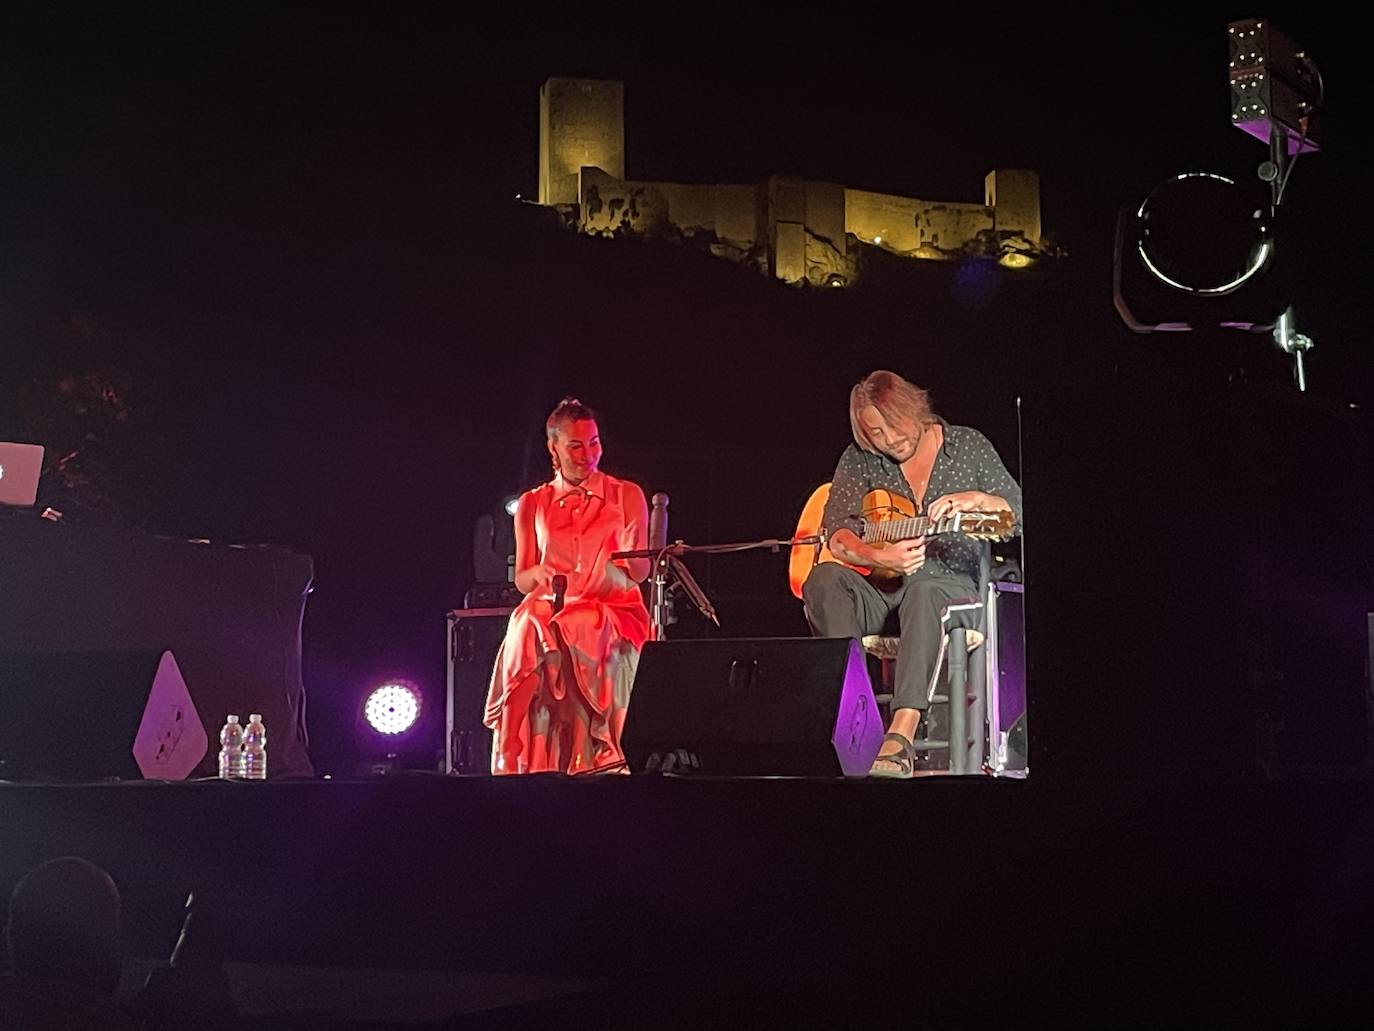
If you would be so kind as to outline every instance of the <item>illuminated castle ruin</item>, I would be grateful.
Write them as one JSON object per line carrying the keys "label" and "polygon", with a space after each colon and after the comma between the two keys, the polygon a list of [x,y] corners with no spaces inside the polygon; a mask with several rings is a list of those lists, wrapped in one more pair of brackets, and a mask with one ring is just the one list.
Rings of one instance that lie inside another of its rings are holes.
{"label": "illuminated castle ruin", "polygon": [[1030,170],[995,169],[985,177],[983,204],[926,200],[848,188],[839,184],[776,175],[759,184],[686,184],[625,179],[624,85],[615,81],[551,78],[540,89],[539,203],[559,210],[571,225],[589,234],[657,236],[704,239],[715,255],[753,264],[789,284],[842,285],[856,278],[860,250],[876,246],[894,254],[917,259],[948,260],[974,254],[990,256],[1011,267],[1030,265],[1042,252],[1038,174]]}

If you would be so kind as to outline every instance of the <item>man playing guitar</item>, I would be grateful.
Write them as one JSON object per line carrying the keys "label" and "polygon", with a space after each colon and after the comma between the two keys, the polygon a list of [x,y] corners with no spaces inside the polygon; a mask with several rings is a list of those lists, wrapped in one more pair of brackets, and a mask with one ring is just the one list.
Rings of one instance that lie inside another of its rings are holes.
{"label": "man playing guitar", "polygon": [[840,456],[822,518],[833,560],[819,563],[809,573],[802,589],[808,620],[816,637],[860,637],[881,632],[890,613],[897,610],[900,628],[891,723],[871,772],[873,776],[911,777],[915,758],[914,737],[938,672],[943,637],[942,614],[950,603],[975,602],[981,543],[960,532],[874,543],[867,539],[862,511],[867,496],[885,493],[909,507],[901,515],[919,514],[934,524],[957,513],[1012,513],[1015,533],[1020,533],[1023,494],[987,438],[974,428],[949,425],[933,413],[927,393],[891,371],[879,370],[868,375],[850,390],[850,419],[854,440]]}

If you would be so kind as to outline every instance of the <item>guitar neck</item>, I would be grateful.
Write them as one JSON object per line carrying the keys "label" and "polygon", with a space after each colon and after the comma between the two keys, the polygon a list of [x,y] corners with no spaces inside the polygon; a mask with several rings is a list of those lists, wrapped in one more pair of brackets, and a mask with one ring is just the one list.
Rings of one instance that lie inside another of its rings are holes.
{"label": "guitar neck", "polygon": [[962,531],[960,525],[965,513],[952,513],[939,519],[933,520],[923,516],[903,517],[866,524],[864,538],[869,542],[905,540],[916,537],[929,536]]}

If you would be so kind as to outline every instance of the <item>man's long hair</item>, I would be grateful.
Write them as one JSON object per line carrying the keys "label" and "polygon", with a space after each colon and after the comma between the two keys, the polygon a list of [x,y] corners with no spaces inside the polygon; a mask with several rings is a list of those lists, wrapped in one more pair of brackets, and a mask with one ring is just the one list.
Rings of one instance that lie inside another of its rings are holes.
{"label": "man's long hair", "polygon": [[892,371],[878,370],[867,375],[851,389],[849,411],[851,428],[856,444],[865,451],[878,454],[878,449],[872,444],[859,419],[859,411],[868,406],[875,407],[887,423],[894,426],[908,421],[918,428],[936,420],[927,392]]}

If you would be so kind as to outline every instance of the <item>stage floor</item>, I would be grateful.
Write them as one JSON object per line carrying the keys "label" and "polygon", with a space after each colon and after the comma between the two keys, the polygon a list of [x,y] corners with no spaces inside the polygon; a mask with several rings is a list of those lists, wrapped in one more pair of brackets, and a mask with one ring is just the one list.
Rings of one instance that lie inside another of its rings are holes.
{"label": "stage floor", "polygon": [[908,781],[619,776],[474,779],[412,773],[363,781],[311,781],[0,785],[0,871],[6,890],[30,866],[59,854],[80,854],[108,868],[126,895],[128,954],[162,958],[175,941],[185,895],[193,890],[220,907],[225,961],[261,968],[451,971],[532,978],[525,986],[571,985],[635,996],[637,1006],[719,1007],[723,1019],[747,997],[760,1012],[848,1013],[874,1002],[998,1023],[1009,1006],[1022,1016],[1131,1021],[1209,1016],[1311,1019],[1369,994],[1368,963],[1374,955],[1374,800],[1368,784],[1256,783],[1169,785],[930,777]]}

